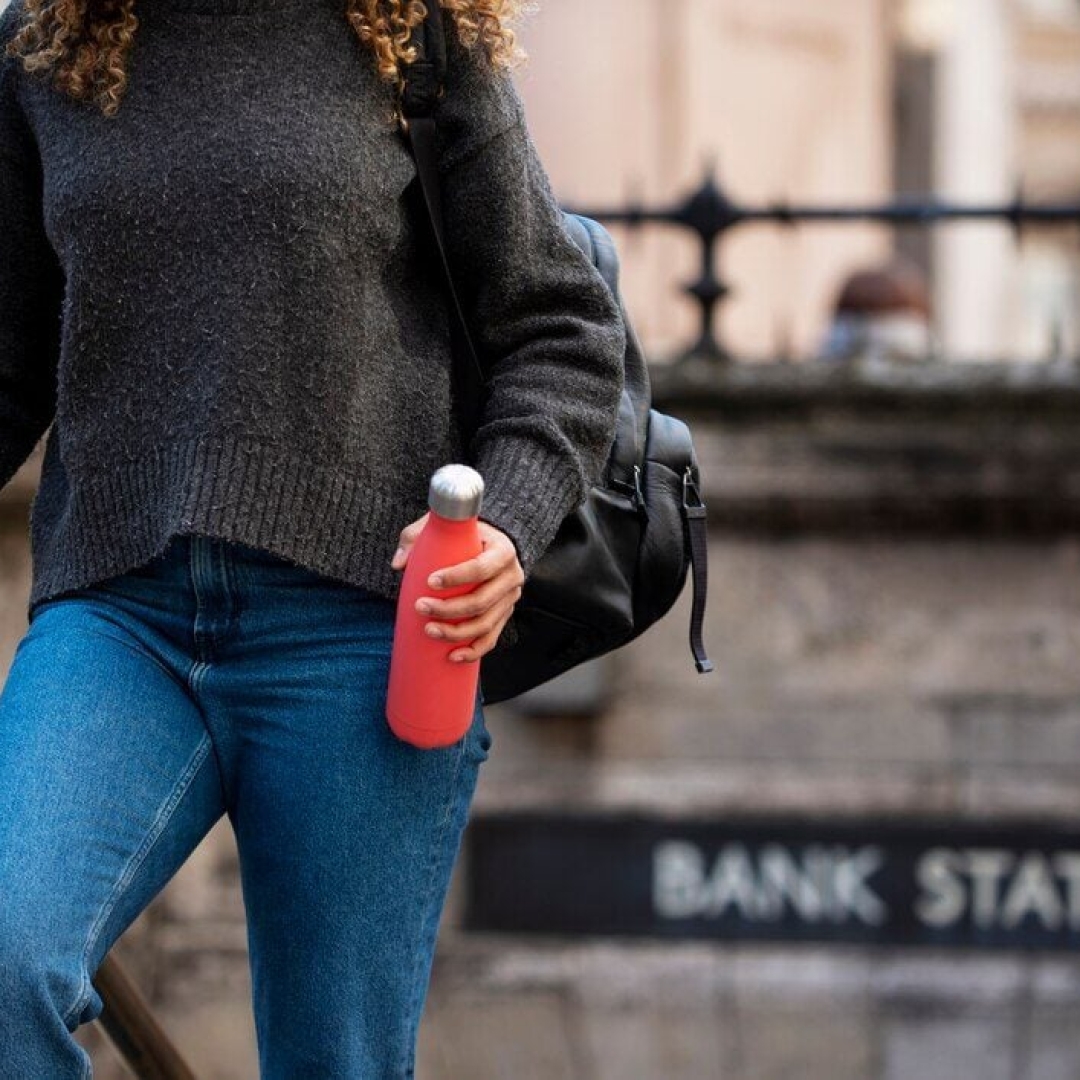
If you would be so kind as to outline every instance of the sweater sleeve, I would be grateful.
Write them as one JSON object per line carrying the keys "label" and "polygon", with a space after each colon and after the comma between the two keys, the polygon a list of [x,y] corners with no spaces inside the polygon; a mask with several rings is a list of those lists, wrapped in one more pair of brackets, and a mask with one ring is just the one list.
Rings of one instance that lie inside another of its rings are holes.
{"label": "sweater sleeve", "polygon": [[468,449],[469,461],[484,477],[485,491],[479,517],[511,536],[526,576],[550,544],[565,517],[584,502],[591,487],[600,479],[612,443],[623,385],[625,332],[618,304],[601,275],[565,229],[561,211],[528,130],[521,101],[507,75],[493,72],[473,105],[473,115],[496,129],[470,145],[466,123],[458,124],[462,137],[443,147],[442,195],[448,254],[481,362],[489,373],[484,410]]}
{"label": "sweater sleeve", "polygon": [[[18,59],[0,52],[0,488],[6,485],[30,454],[52,420],[55,409],[56,368],[60,338],[59,325],[63,288],[63,273],[45,233],[42,209],[42,172],[37,149],[16,93]],[[23,6],[17,1],[0,13],[0,51],[16,30],[16,11]]]}

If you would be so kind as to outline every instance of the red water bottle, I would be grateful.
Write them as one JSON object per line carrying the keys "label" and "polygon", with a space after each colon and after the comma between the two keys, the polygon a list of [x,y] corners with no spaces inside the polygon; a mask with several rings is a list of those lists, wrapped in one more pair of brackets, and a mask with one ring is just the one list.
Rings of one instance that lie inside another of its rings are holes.
{"label": "red water bottle", "polygon": [[387,694],[386,715],[391,728],[400,739],[424,749],[449,746],[461,739],[471,725],[478,691],[479,662],[452,662],[448,654],[468,643],[431,638],[423,630],[433,616],[419,613],[414,605],[421,596],[452,597],[476,589],[476,582],[435,590],[427,582],[433,572],[475,557],[483,550],[477,519],[484,487],[482,476],[474,469],[464,464],[448,464],[435,471],[430,482],[427,521],[408,554],[398,597]]}

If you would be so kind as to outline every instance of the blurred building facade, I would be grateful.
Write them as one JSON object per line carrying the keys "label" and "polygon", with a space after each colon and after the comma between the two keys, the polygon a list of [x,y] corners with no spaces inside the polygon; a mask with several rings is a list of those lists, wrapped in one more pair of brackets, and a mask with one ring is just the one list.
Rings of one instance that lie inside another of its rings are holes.
{"label": "blurred building facade", "polygon": [[[541,151],[561,196],[576,204],[662,203],[693,187],[711,158],[722,184],[738,200],[760,203],[776,200],[860,205],[893,197],[935,194],[955,201],[1008,203],[1019,193],[1037,201],[1074,201],[1080,193],[1080,82],[1080,7],[1070,0],[834,0],[810,5],[791,0],[595,1],[585,8],[557,3],[542,4],[523,32],[532,59],[519,75]],[[725,248],[725,274],[737,287],[725,314],[725,333],[736,353],[768,357],[790,342],[801,355],[811,354],[824,331],[830,302],[847,272],[900,244],[934,279],[937,334],[946,353],[959,358],[1042,358],[1058,347],[1070,355],[1080,351],[1076,322],[1079,266],[1075,232],[1032,232],[1018,248],[1004,227],[967,224],[935,234],[830,226],[782,231],[754,228],[737,233]],[[625,245],[629,296],[644,337],[659,355],[687,337],[690,312],[671,303],[673,285],[692,271],[694,253],[687,239],[655,234]]]}
{"label": "blurred building facade", "polygon": [[[896,23],[899,121],[895,174],[900,189],[935,190],[943,196],[977,202],[1008,202],[1019,194],[1040,202],[1072,202],[1080,189],[1080,161],[1074,145],[1080,120],[1080,90],[1075,73],[1080,51],[1080,8],[1067,0],[905,0]],[[1004,230],[990,226],[944,232],[935,239],[926,262],[935,271],[942,314],[941,332],[947,352],[964,355],[1045,357],[1059,351],[1075,356],[1080,346],[1077,329],[1078,268],[1075,231],[1031,234],[1018,249]]]}

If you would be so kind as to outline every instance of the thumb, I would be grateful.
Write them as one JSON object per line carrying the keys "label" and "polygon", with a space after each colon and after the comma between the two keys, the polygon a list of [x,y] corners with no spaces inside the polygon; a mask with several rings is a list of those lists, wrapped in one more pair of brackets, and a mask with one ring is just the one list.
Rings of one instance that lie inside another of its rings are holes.
{"label": "thumb", "polygon": [[406,564],[410,550],[423,528],[429,513],[425,513],[422,517],[411,523],[402,530],[399,537],[399,544],[391,560],[391,568],[400,569]]}

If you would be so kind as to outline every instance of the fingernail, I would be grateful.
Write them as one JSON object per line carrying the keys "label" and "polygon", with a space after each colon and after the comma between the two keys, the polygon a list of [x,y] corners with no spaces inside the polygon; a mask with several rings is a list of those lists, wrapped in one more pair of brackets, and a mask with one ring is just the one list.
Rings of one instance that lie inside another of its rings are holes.
{"label": "fingernail", "polygon": [[442,633],[438,627],[432,625],[425,628],[427,634],[432,637],[441,637]]}
{"label": "fingernail", "polygon": [[398,547],[395,552],[391,560],[391,565],[395,565],[397,563],[404,553],[402,548]]}
{"label": "fingernail", "polygon": [[443,585],[443,578],[438,574],[430,576],[429,583],[432,587],[438,588]]}
{"label": "fingernail", "polygon": [[417,605],[417,609],[420,613],[427,614],[432,611],[432,605],[427,601],[420,601]]}

